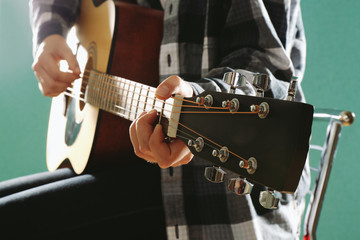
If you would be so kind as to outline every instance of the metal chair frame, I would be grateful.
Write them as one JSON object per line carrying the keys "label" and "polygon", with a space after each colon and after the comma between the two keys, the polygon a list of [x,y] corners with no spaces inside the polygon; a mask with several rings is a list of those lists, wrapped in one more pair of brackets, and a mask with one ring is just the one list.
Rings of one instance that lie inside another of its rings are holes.
{"label": "metal chair frame", "polygon": [[324,109],[316,109],[314,115],[314,121],[328,121],[326,137],[323,146],[317,145],[310,145],[310,149],[316,150],[321,152],[321,157],[318,169],[311,167],[311,171],[317,173],[317,175],[309,193],[310,195],[310,199],[307,208],[304,221],[304,225],[303,240],[316,240],[316,232],[324,199],[328,183],[340,136],[342,127],[351,125],[355,119],[355,115],[353,112]]}

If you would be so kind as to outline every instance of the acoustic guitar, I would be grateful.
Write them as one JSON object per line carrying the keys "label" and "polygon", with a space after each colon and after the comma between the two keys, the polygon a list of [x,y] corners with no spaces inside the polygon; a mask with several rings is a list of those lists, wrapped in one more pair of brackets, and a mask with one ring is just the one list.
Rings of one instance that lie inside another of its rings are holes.
{"label": "acoustic guitar", "polygon": [[76,80],[71,88],[52,100],[47,141],[47,165],[50,172],[69,162],[76,173],[81,174],[89,164],[104,165],[111,160],[124,165],[135,165],[146,162],[135,157],[129,138],[129,125],[141,112],[157,109],[160,121],[168,138],[178,138],[184,141],[195,155],[207,160],[218,169],[227,169],[251,181],[281,192],[294,192],[298,184],[308,152],[313,112],[313,106],[302,103],[261,97],[243,96],[230,93],[212,92],[204,92],[198,96],[187,98],[175,96],[165,101],[157,99],[154,93],[159,80],[159,54],[162,37],[163,12],[130,4],[107,1],[97,4],[93,1],[82,1],[81,12],[73,31],[69,36],[69,44],[72,43],[83,73],[82,78]]}

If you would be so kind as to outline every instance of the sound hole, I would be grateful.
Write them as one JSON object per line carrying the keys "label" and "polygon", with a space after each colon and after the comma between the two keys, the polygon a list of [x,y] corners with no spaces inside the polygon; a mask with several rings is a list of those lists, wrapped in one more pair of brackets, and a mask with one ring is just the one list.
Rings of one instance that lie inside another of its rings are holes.
{"label": "sound hole", "polygon": [[[65,143],[69,146],[71,146],[75,141],[76,140],[81,128],[82,124],[82,119],[78,119],[77,115],[76,114],[76,107],[78,103],[81,112],[84,109],[85,105],[85,101],[83,100],[79,100],[75,98],[72,98],[66,97],[65,102],[66,100],[66,114],[67,118],[65,136]],[[86,92],[89,79],[90,72],[93,67],[93,59],[91,56],[88,60],[84,71],[80,89],[80,98],[85,99],[86,99]]]}

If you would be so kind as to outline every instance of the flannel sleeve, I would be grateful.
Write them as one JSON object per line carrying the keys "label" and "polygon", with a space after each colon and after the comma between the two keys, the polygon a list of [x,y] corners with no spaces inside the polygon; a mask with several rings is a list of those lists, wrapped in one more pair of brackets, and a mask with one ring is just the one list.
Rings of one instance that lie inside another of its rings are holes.
{"label": "flannel sleeve", "polygon": [[69,30],[76,20],[77,16],[79,12],[79,0],[30,0],[29,4],[30,10],[30,21],[33,33],[33,53],[35,54],[36,51],[41,42],[49,35],[57,34],[66,37]]}
{"label": "flannel sleeve", "polygon": [[[220,91],[226,91],[227,86],[222,83],[221,78],[224,72],[229,71],[237,71],[247,76],[249,81],[252,82],[252,75],[248,72],[254,72],[265,73],[269,75],[271,80],[270,90],[265,93],[267,97],[284,98],[287,93],[288,84],[292,76],[296,76],[301,81],[304,73],[306,45],[302,21],[300,5],[300,1],[277,1],[269,0],[267,1],[233,1],[226,12],[223,26],[220,31],[213,30],[208,23],[208,37],[212,37],[210,32],[217,32],[216,41],[219,47],[216,54],[219,56],[218,61],[215,65],[203,79],[192,85],[196,93],[200,92],[204,89],[208,89]],[[208,19],[212,19],[212,15],[216,16],[218,9],[209,7]],[[247,86],[238,94],[253,94],[251,87]],[[300,87],[297,101],[304,101],[303,95]]]}

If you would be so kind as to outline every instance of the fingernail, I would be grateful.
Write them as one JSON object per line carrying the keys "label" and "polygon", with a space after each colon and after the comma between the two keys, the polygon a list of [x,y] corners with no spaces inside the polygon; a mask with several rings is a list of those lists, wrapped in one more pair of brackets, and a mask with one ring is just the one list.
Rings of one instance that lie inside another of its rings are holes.
{"label": "fingernail", "polygon": [[156,97],[160,97],[164,98],[168,96],[169,94],[169,88],[165,85],[160,86],[162,87],[157,88],[156,93],[155,92]]}
{"label": "fingernail", "polygon": [[148,114],[152,114],[157,113],[157,110],[155,109],[151,109],[153,110],[150,110]]}
{"label": "fingernail", "polygon": [[156,123],[155,129],[163,130],[162,129],[162,125],[158,123],[157,125]]}

